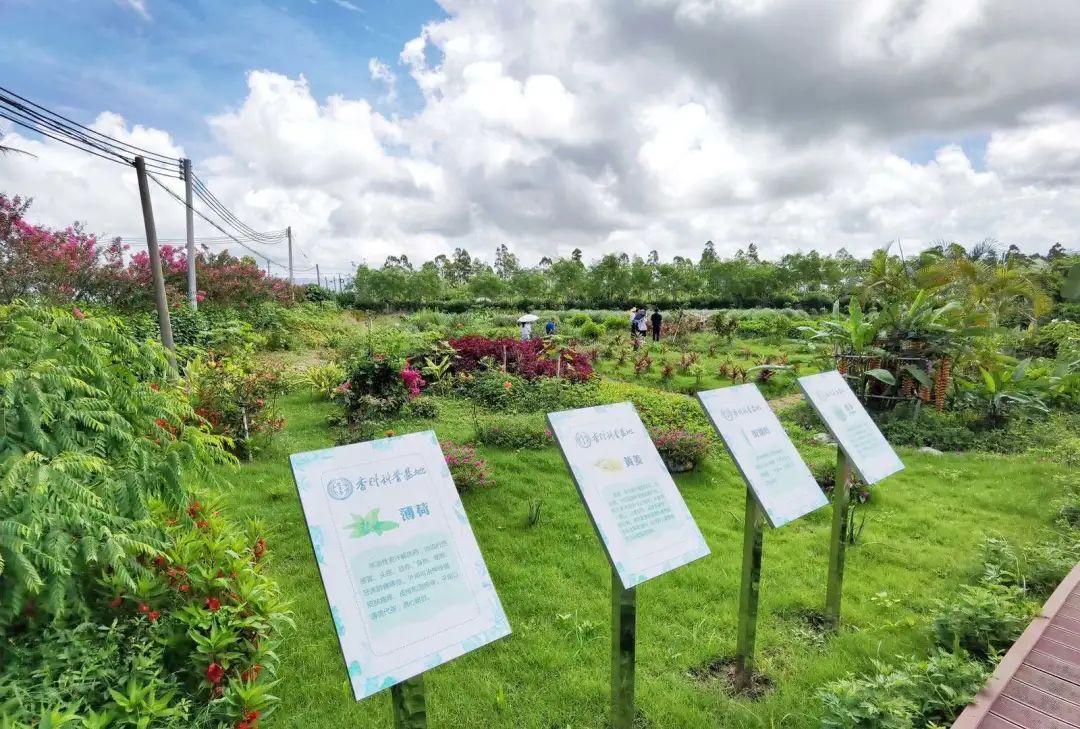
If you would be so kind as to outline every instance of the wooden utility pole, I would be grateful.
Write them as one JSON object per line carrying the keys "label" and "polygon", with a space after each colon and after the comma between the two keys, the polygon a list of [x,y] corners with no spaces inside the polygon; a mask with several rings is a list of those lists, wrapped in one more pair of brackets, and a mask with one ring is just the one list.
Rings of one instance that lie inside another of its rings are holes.
{"label": "wooden utility pole", "polygon": [[316,264],[315,266],[317,277],[317,284],[320,289],[322,287],[321,276],[319,266],[319,264]]}
{"label": "wooden utility pole", "polygon": [[191,160],[184,158],[182,162],[182,171],[185,187],[186,219],[187,283],[189,304],[193,310],[197,310],[197,285],[196,276],[194,228],[193,215],[193,194],[191,166]]}
{"label": "wooden utility pole", "polygon": [[135,156],[134,163],[136,171],[152,274],[154,291],[159,323],[161,341],[167,351],[171,369],[175,375],[176,369],[175,348],[161,265],[155,224],[152,207],[145,162],[143,156]]}

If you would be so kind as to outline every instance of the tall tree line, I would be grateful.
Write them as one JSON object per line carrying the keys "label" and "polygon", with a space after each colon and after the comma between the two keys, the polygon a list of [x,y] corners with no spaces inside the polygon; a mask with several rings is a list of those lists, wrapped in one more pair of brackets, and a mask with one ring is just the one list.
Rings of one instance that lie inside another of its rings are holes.
{"label": "tall tree line", "polygon": [[524,265],[505,243],[496,248],[492,265],[462,248],[417,265],[406,256],[389,256],[381,267],[359,266],[349,295],[357,306],[408,308],[434,306],[458,310],[480,304],[547,307],[625,308],[636,305],[687,306],[707,308],[779,307],[792,306],[814,309],[831,306],[834,300],[858,292],[885,295],[890,288],[924,284],[931,272],[960,276],[986,272],[991,279],[1002,269],[1021,274],[1054,296],[1069,262],[1077,258],[1057,243],[1044,255],[1023,255],[1015,245],[1006,249],[988,240],[969,249],[954,243],[938,243],[910,258],[886,247],[861,260],[842,249],[828,256],[815,251],[788,254],[777,260],[763,259],[754,243],[726,259],[718,255],[713,242],[706,242],[697,261],[680,255],[663,262],[655,249],[646,257],[610,253],[587,263],[580,248],[564,258],[543,257],[533,266]]}

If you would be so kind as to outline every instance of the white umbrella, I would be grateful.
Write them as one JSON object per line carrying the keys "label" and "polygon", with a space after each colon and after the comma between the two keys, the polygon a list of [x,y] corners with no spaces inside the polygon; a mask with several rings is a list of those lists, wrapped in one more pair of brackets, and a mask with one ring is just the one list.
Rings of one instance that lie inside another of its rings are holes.
{"label": "white umbrella", "polygon": [[517,321],[519,323],[529,323],[537,321],[539,317],[535,315],[531,314],[527,314],[520,317]]}

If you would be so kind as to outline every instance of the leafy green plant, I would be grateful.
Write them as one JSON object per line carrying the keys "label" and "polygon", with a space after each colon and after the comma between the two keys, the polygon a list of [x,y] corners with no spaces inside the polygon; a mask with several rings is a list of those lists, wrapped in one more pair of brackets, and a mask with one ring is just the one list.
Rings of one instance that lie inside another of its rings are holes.
{"label": "leafy green plant", "polygon": [[508,449],[531,448],[542,448],[552,443],[552,435],[542,417],[533,415],[527,416],[503,415],[479,420],[475,436],[476,443]]}
{"label": "leafy green plant", "polygon": [[0,319],[0,628],[31,616],[47,620],[70,613],[85,614],[89,590],[106,566],[123,583],[134,585],[140,570],[131,558],[138,553],[155,553],[161,545],[160,533],[147,521],[151,500],[159,499],[178,507],[186,500],[185,478],[217,484],[210,467],[231,460],[222,447],[224,440],[204,431],[182,391],[166,384],[168,366],[164,351],[155,344],[134,340],[114,318],[80,317],[66,311],[15,304]]}
{"label": "leafy green plant", "polygon": [[936,605],[937,615],[932,627],[933,636],[937,644],[948,651],[961,649],[981,659],[987,659],[1008,648],[1025,629],[1033,614],[1033,606],[1025,600],[1023,591],[1018,588],[992,584],[982,586],[962,585],[949,600],[941,601]]}
{"label": "leafy green plant", "polygon": [[680,466],[687,465],[691,467],[698,465],[707,453],[710,445],[709,439],[702,433],[678,429],[673,430],[661,431],[650,433],[659,453],[666,463]]}
{"label": "leafy green plant", "polygon": [[299,377],[299,382],[321,397],[328,400],[333,399],[338,392],[339,386],[344,382],[346,374],[344,368],[337,363],[329,362],[314,365],[302,370]]}
{"label": "leafy green plant", "polygon": [[998,360],[987,366],[978,366],[979,376],[962,382],[964,397],[967,404],[980,413],[985,423],[992,427],[1000,427],[1012,412],[1048,412],[1040,393],[1042,383],[1030,380],[1025,375],[1031,362],[1030,358],[1013,365],[1007,364]]}
{"label": "leafy green plant", "polygon": [[215,432],[227,437],[234,450],[240,455],[250,457],[269,442],[273,435],[284,427],[284,420],[276,406],[276,399],[287,387],[277,371],[257,365],[249,355],[239,353],[231,355],[209,354],[188,364],[186,373],[187,387],[196,413],[207,421]]}

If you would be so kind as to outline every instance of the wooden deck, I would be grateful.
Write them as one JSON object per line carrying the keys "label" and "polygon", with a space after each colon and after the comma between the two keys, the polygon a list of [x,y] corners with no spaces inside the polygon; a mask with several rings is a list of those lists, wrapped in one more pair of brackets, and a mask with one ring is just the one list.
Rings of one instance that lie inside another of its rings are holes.
{"label": "wooden deck", "polygon": [[1080,729],[1080,565],[1076,565],[1049,599],[1041,612],[1006,654],[988,683],[952,726],[956,729]]}

